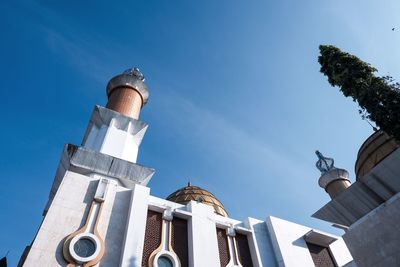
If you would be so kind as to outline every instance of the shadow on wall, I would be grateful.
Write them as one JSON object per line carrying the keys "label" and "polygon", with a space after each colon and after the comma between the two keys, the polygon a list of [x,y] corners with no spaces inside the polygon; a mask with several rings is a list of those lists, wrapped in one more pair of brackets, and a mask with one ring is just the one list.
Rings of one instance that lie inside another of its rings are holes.
{"label": "shadow on wall", "polygon": [[306,242],[303,237],[301,237],[296,240],[291,243],[293,244],[291,245],[296,246],[308,249]]}
{"label": "shadow on wall", "polygon": [[[126,228],[127,219],[131,197],[132,191],[130,190],[123,191],[117,191],[114,196],[110,194],[106,200],[112,203],[112,208],[108,211],[110,217],[108,223],[106,234],[104,238],[105,242],[105,254],[103,258],[99,263],[99,267],[114,266],[119,266],[120,264],[124,240]],[[133,258],[129,260],[133,264],[128,266],[139,266],[136,264],[136,260],[137,259]],[[104,216],[108,216],[108,214],[104,214],[100,220],[104,220]],[[104,221],[99,222],[104,225]]]}
{"label": "shadow on wall", "polygon": [[138,260],[134,257],[131,257],[129,260],[129,267],[135,267],[139,266],[139,262],[136,261]]}
{"label": "shadow on wall", "polygon": [[63,254],[63,247],[64,243],[67,238],[66,236],[58,245],[56,250],[55,257],[55,258],[57,262],[60,266],[66,266],[68,264],[65,260]]}
{"label": "shadow on wall", "polygon": [[[278,260],[276,257],[273,247],[272,241],[267,226],[265,222],[260,222],[253,225],[254,232],[256,235],[256,239],[257,245],[260,251],[262,264],[263,266],[278,267]],[[260,236],[266,238],[261,240]]]}

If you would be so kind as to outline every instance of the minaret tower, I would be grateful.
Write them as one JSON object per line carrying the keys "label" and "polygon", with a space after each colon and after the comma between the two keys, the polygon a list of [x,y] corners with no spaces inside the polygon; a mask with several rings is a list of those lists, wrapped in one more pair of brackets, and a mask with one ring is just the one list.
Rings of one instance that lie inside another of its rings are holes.
{"label": "minaret tower", "polygon": [[321,171],[321,175],[318,182],[320,186],[325,189],[325,190],[330,196],[333,199],[342,192],[346,190],[350,185],[349,177],[349,173],[344,169],[336,168],[334,165],[334,159],[325,157],[319,151],[315,151],[318,158],[316,165],[317,168]]}
{"label": "minaret tower", "polygon": [[144,235],[136,233],[144,232],[145,224],[135,222],[134,214],[145,219],[147,211],[146,200],[150,192],[146,186],[154,173],[154,169],[136,164],[138,149],[148,126],[146,123],[139,121],[140,112],[150,96],[142,74],[136,67],[112,78],[109,82],[106,89],[108,100],[106,107],[95,106],[93,111],[81,146],[69,144],[65,145],[45,209],[42,223],[31,245],[26,248],[19,264],[21,266],[96,266],[100,261],[103,266],[136,266],[134,259],[141,256]]}
{"label": "minaret tower", "polygon": [[147,129],[147,124],[138,120],[141,109],[148,101],[149,95],[143,74],[136,68],[126,71],[112,78],[107,85],[108,102],[106,108],[98,106],[96,106],[91,119],[82,144],[85,147],[99,152],[135,163],[137,159],[138,148],[143,137]]}

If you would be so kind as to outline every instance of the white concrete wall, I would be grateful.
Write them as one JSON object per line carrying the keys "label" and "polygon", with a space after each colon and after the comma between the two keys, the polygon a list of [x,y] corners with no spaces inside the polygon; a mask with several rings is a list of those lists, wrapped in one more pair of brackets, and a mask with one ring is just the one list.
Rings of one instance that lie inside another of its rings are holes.
{"label": "white concrete wall", "polygon": [[99,224],[98,228],[99,232],[105,241],[106,252],[101,261],[98,265],[101,267],[114,266],[118,266],[120,262],[121,254],[125,237],[125,232],[131,199],[131,195],[132,191],[114,183],[113,186],[109,187],[101,216],[99,220]]}
{"label": "white concrete wall", "polygon": [[[51,204],[39,230],[24,264],[24,266],[47,266],[51,267],[58,266],[67,266],[62,254],[62,250],[65,238],[83,226],[97,187],[98,179],[82,175],[71,171],[67,171],[64,176]],[[98,230],[100,235],[106,242],[106,252],[99,266],[118,266],[120,261],[121,249],[124,239],[127,214],[129,210],[130,196],[130,190],[123,188],[115,182],[110,184],[99,221]]]}
{"label": "white concrete wall", "polygon": [[[243,222],[216,215],[211,206],[192,201],[186,206],[178,204],[148,195],[150,189],[136,184],[132,190],[124,188],[115,181],[109,187],[100,220],[98,229],[105,242],[107,252],[98,266],[140,266],[141,262],[147,213],[148,207],[163,209],[179,209],[179,214],[188,219],[189,259],[190,266],[199,267],[220,267],[216,228],[216,224],[231,225],[248,233],[249,245],[255,267],[262,266],[268,267],[281,266],[290,267],[315,266],[303,237],[311,228],[303,226],[270,216],[265,222],[250,218]],[[85,176],[71,171],[67,171],[60,184],[26,261],[24,266],[66,266],[62,253],[62,249],[65,238],[83,225],[97,187],[98,178]],[[340,239],[329,246],[339,266],[343,266],[350,261],[351,257],[343,241]]]}
{"label": "white concrete wall", "polygon": [[[305,240],[304,239],[304,235],[308,233],[312,228],[307,227],[281,219],[270,216],[266,221],[277,260],[279,266],[292,267],[313,267],[315,266]],[[339,267],[344,266],[353,260],[342,238],[338,237],[334,237],[338,239],[331,244],[330,244],[329,248],[333,256],[335,261]],[[327,235],[328,238],[332,237],[332,235]]]}
{"label": "white concrete wall", "polygon": [[136,185],[132,191],[126,227],[125,233],[125,238],[122,249],[121,262],[120,266],[125,267],[130,267],[141,266],[141,263],[143,251],[147,216],[148,209],[150,188],[138,185]]}
{"label": "white concrete wall", "polygon": [[[248,218],[243,222],[217,215],[213,211],[212,207],[197,202],[191,201],[186,207],[154,196],[149,196],[149,205],[154,209],[161,211],[170,208],[173,210],[178,208],[182,214],[188,219],[189,243],[189,258],[190,266],[198,267],[209,266],[219,266],[219,255],[216,234],[216,225],[223,227],[233,226],[244,231],[248,231],[249,246],[254,265],[255,266],[275,267],[280,266],[290,267],[315,266],[303,236],[313,229],[298,224],[273,217],[269,217],[266,222],[258,220],[252,218]],[[333,243],[329,247],[339,267],[341,267],[349,263],[352,259],[346,246],[340,237],[335,237],[339,239]],[[329,234],[329,238],[333,237]]]}
{"label": "white concrete wall", "polygon": [[311,255],[303,238],[304,235],[312,229],[310,228],[287,221],[270,216],[266,221],[277,260],[278,266],[283,267],[315,267]]}
{"label": "white concrete wall", "polygon": [[214,219],[215,218],[213,207],[192,201],[188,205],[188,211],[192,213],[192,217],[189,221],[188,227],[189,235],[189,265],[195,267],[220,267],[219,254],[216,231],[216,225]]}
{"label": "white concrete wall", "polygon": [[251,241],[249,245],[252,256],[253,261],[255,267],[259,266],[274,267],[278,266],[276,261],[275,256],[268,232],[266,223],[263,221],[251,218],[248,218],[245,223],[245,226],[249,228],[253,232],[249,238]]}
{"label": "white concrete wall", "polygon": [[338,238],[338,240],[337,240],[330,245],[329,248],[336,262],[339,267],[344,266],[353,260],[353,259],[343,239],[342,238]]}
{"label": "white concrete wall", "polygon": [[58,190],[46,215],[39,230],[28,255],[25,262],[24,266],[67,266],[63,258],[62,251],[64,240],[68,235],[81,227],[84,223],[82,219],[86,216],[92,199],[95,193],[96,187],[96,180],[71,172],[66,172],[65,176],[62,180]]}
{"label": "white concrete wall", "polygon": [[133,119],[122,114],[106,108],[98,106],[96,106],[91,116],[90,121],[83,140],[82,145],[86,148],[128,161],[136,163],[138,151],[141,142],[147,129],[148,125],[140,121]]}
{"label": "white concrete wall", "polygon": [[393,266],[400,266],[400,228],[399,224],[400,220],[400,193],[398,193],[381,205],[360,219],[350,227],[343,237],[351,252],[356,262],[359,267],[374,266],[380,267]]}
{"label": "white concrete wall", "polygon": [[[87,148],[112,156],[132,162],[136,163],[138,152],[139,146],[143,137],[142,131],[133,135],[127,130],[116,129],[112,124],[110,125],[103,125],[99,128],[95,125],[91,127],[87,140],[83,145]],[[132,125],[128,127],[135,127],[132,123]]]}

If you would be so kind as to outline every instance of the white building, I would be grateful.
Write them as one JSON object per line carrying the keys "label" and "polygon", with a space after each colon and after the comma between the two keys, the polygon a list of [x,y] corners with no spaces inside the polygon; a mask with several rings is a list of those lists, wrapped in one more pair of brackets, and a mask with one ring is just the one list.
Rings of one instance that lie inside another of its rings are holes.
{"label": "white building", "polygon": [[344,170],[333,168],[324,173],[320,179],[320,183],[333,199],[315,213],[313,217],[338,225],[346,230],[343,238],[353,257],[358,267],[400,267],[400,229],[399,225],[400,217],[400,145],[391,137],[381,131],[375,131],[364,143],[360,148],[355,166],[356,182],[351,185],[347,179],[348,173]]}
{"label": "white building", "polygon": [[348,250],[342,239],[304,226],[273,217],[267,217],[265,221],[250,218],[240,221],[230,218],[221,202],[208,191],[189,184],[185,187],[171,194],[166,200],[151,195],[147,184],[154,174],[154,169],[136,164],[138,149],[147,128],[147,124],[138,120],[141,109],[148,99],[148,90],[145,84],[143,75],[135,68],[111,79],[107,87],[108,102],[106,107],[95,106],[81,146],[67,144],[64,149],[44,213],[43,221],[31,245],[27,247],[20,261],[20,266],[160,266],[184,266],[207,267],[230,266],[263,266],[267,267],[284,266],[290,267],[313,266],[355,266]]}

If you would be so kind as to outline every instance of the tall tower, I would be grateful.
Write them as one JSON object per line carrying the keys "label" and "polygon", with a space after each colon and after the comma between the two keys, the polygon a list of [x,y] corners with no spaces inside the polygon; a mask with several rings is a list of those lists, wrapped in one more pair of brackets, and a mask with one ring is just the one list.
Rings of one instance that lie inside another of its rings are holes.
{"label": "tall tower", "polygon": [[[27,247],[19,265],[28,266],[93,266],[101,261],[107,266],[120,266],[121,251],[128,242],[131,250],[141,250],[139,243],[135,244],[130,238],[134,237],[135,227],[128,227],[129,221],[133,219],[130,213],[137,203],[140,192],[134,194],[135,187],[139,185],[146,185],[154,173],[153,169],[136,164],[138,149],[147,128],[147,124],[138,120],[141,109],[147,102],[149,95],[142,73],[138,69],[134,68],[112,78],[107,85],[108,102],[106,107],[95,106],[93,111],[81,146],[69,144],[65,145],[50,193],[48,202],[45,208],[43,221],[31,245]],[[141,213],[140,207],[135,213]],[[147,190],[142,186],[142,192]]]}

